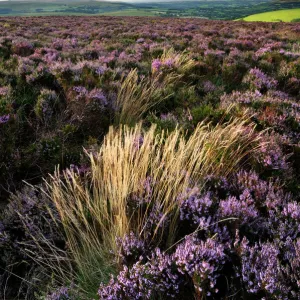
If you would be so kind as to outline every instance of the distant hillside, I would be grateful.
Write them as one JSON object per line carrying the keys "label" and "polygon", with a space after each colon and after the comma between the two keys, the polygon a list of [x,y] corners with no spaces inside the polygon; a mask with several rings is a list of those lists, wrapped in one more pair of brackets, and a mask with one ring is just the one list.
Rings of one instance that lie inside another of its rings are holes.
{"label": "distant hillside", "polygon": [[246,18],[247,16],[277,10],[300,8],[300,1],[258,0],[181,0],[161,1],[155,0],[122,0],[124,1],[114,0],[109,1],[101,0],[97,1],[89,0],[36,0],[30,1],[20,0],[0,1],[0,16],[29,16],[90,15],[125,16],[149,16],[172,17],[189,17],[220,20],[232,20]]}

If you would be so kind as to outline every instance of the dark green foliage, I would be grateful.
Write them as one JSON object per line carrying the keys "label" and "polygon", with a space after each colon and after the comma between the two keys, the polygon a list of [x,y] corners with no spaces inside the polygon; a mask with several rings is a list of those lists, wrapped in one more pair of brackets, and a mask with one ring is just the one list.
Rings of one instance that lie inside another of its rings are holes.
{"label": "dark green foliage", "polygon": [[[15,297],[33,299],[35,292],[41,292],[41,283],[47,284],[47,277],[51,274],[47,274],[45,269],[37,265],[35,259],[41,260],[44,255],[51,250],[45,242],[47,241],[59,248],[64,249],[65,245],[64,238],[61,234],[58,225],[59,219],[53,205],[41,190],[27,186],[15,195],[10,197],[10,201],[1,218],[0,225],[0,298],[14,299]],[[37,240],[44,247],[43,249],[37,248]],[[57,223],[53,221],[51,214],[56,217]],[[44,238],[46,239],[43,243]]]}
{"label": "dark green foliage", "polygon": [[196,107],[190,111],[193,118],[192,122],[195,126],[196,125],[200,122],[206,121],[207,122],[211,122],[212,124],[216,124],[223,121],[224,122],[228,121],[230,119],[230,115],[229,114],[225,114],[224,110],[214,108],[212,105],[208,104],[207,105],[203,105]]}

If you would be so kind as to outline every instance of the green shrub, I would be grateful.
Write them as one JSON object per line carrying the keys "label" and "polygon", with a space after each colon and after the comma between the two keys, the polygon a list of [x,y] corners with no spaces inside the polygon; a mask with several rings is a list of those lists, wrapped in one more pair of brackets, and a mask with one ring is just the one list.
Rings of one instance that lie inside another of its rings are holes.
{"label": "green shrub", "polygon": [[55,110],[58,106],[59,99],[55,91],[53,91],[46,89],[42,89],[39,96],[38,95],[37,101],[35,105],[34,110],[38,118],[43,121],[46,125],[53,119],[55,112]]}

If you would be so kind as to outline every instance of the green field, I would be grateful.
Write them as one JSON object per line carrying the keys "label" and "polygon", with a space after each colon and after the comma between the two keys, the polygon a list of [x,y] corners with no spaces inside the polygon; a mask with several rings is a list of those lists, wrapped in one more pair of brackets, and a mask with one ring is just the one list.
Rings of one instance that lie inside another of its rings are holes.
{"label": "green field", "polygon": [[252,21],[273,22],[287,22],[300,21],[300,9],[298,8],[296,9],[280,10],[251,15],[245,18],[242,19],[245,21]]}
{"label": "green field", "polygon": [[147,9],[136,9],[132,8],[134,9],[129,9],[116,11],[99,13],[100,15],[109,16],[158,16],[158,12],[150,9],[146,10]]}
{"label": "green field", "polygon": [[[0,16],[38,16],[83,15],[129,16],[150,16],[173,17],[189,17],[209,19],[225,20],[248,19],[248,16],[264,13],[270,11],[300,9],[300,1],[290,0],[282,1],[276,0],[232,0],[228,1],[218,0],[201,0],[179,1],[143,3],[141,2],[130,3],[114,1],[76,0],[71,1],[61,0],[57,0],[39,1],[35,0],[17,1],[0,1]],[[300,15],[298,12],[293,19],[299,19]],[[287,13],[288,17],[291,14]]]}

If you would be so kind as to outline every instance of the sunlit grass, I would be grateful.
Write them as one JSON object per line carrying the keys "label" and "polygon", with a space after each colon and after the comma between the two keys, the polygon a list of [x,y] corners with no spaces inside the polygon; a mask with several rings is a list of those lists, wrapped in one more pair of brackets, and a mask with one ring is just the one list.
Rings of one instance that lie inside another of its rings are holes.
{"label": "sunlit grass", "polygon": [[290,22],[296,19],[300,19],[300,8],[295,9],[281,10],[268,12],[251,15],[242,19],[245,21],[253,21],[272,22]]}
{"label": "sunlit grass", "polygon": [[[151,126],[149,130],[143,130],[141,123],[132,128],[125,125],[118,128],[111,127],[98,153],[88,153],[91,164],[90,177],[83,179],[73,170],[67,170],[61,175],[58,170],[48,185],[48,194],[54,202],[61,219],[67,240],[68,250],[68,256],[75,267],[73,275],[81,288],[87,293],[96,290],[98,283],[108,278],[107,272],[112,272],[117,267],[111,259],[110,252],[117,253],[116,237],[123,237],[131,231],[140,236],[144,235],[145,225],[149,217],[150,209],[142,212],[136,211],[134,215],[128,213],[128,201],[133,194],[138,196],[143,194],[143,183],[147,178],[151,178],[152,197],[147,206],[159,208],[162,216],[153,235],[158,234],[157,230],[165,218],[170,219],[170,224],[167,234],[167,245],[171,246],[174,242],[179,209],[179,195],[185,192],[188,187],[196,185],[201,186],[204,182],[204,178],[209,175],[226,176],[232,173],[245,158],[255,154],[259,145],[260,136],[255,134],[253,125],[245,125],[250,122],[246,118],[231,120],[228,124],[213,126],[199,124],[191,136],[187,137],[179,127],[171,133],[163,132],[157,133],[155,124]],[[57,268],[61,270],[60,274],[64,274],[63,259],[56,259]],[[64,275],[70,281],[70,271]]]}
{"label": "sunlit grass", "polygon": [[167,89],[170,84],[178,84],[184,75],[188,73],[195,65],[195,61],[189,57],[186,53],[177,53],[172,49],[164,50],[164,52],[160,60],[165,61],[169,59],[173,60],[176,67],[176,71],[172,71],[166,74],[162,74],[161,72],[152,72],[151,76],[140,79],[138,75],[138,71],[135,69],[130,71],[128,75],[123,78],[123,81],[117,97],[117,107],[118,113],[115,122],[117,124],[133,124],[142,118],[143,115],[152,107],[170,97],[173,93],[172,89]]}

